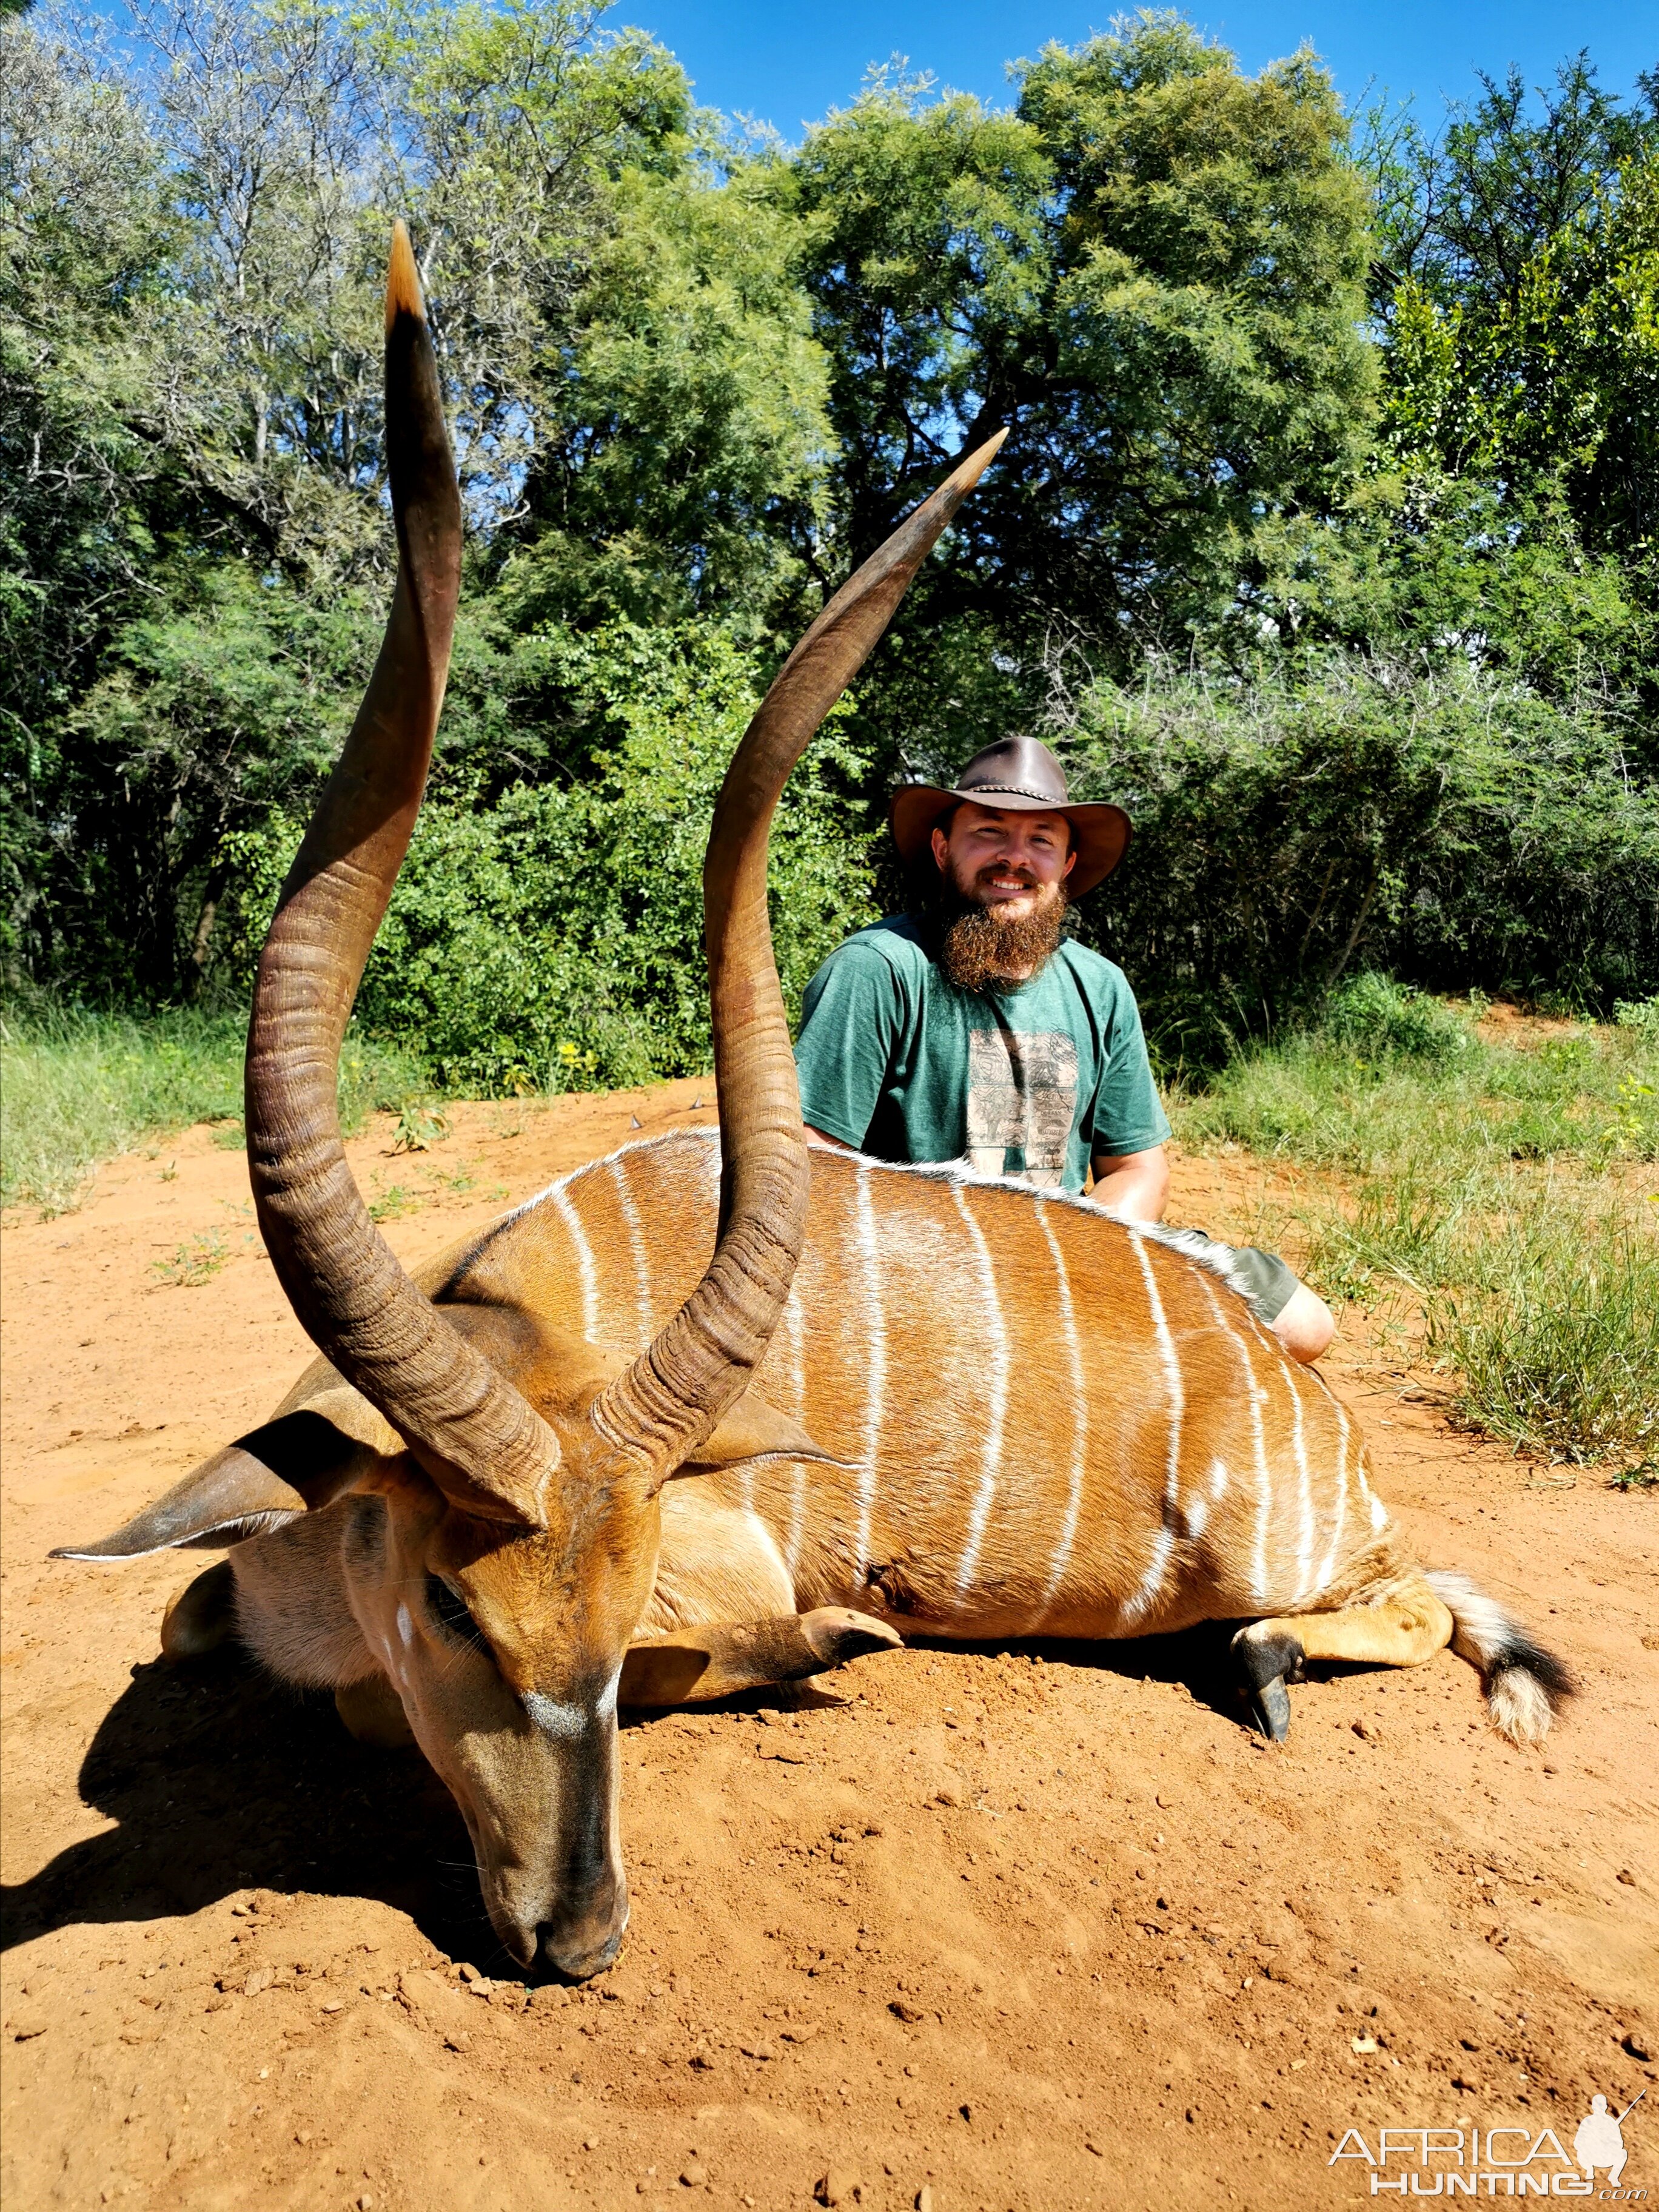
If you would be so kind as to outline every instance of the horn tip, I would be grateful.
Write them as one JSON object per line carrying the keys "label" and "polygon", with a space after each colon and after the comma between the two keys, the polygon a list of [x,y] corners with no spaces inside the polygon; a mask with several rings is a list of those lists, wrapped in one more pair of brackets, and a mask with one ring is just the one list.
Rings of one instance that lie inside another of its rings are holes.
{"label": "horn tip", "polygon": [[425,321],[425,306],[419,274],[406,224],[400,218],[394,222],[386,289],[386,329],[390,332],[400,314],[409,314],[420,321]]}
{"label": "horn tip", "polygon": [[945,488],[965,494],[974,486],[996,457],[1009,434],[1009,427],[1005,425],[965,458],[952,473]]}

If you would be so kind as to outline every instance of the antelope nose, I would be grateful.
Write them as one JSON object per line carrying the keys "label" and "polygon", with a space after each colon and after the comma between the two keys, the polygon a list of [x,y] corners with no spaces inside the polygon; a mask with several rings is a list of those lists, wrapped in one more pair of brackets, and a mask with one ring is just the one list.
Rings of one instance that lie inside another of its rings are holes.
{"label": "antelope nose", "polygon": [[566,1930],[549,1923],[538,1933],[538,1960],[544,1967],[571,1981],[584,1981],[608,1969],[620,1953],[624,1930],[620,1925],[596,1942],[581,1939],[572,1941]]}
{"label": "antelope nose", "polygon": [[542,1923],[537,1929],[536,1958],[541,1966],[572,1981],[583,1981],[602,1972],[613,1964],[620,1951],[630,1913],[626,1887],[620,1884],[613,1893],[584,1910]]}

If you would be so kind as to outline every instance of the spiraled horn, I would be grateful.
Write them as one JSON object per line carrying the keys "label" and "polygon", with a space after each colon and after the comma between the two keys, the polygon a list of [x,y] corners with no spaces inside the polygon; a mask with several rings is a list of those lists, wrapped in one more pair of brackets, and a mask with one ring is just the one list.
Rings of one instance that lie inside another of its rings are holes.
{"label": "spiraled horn", "polygon": [[542,1527],[548,1482],[560,1462],[557,1438],[523,1396],[459,1336],[411,1281],[369,1218],[344,1157],[336,1108],[338,1054],[362,969],[387,905],[419,811],[444,693],[459,586],[462,526],[460,500],[418,272],[404,226],[394,227],[386,301],[386,447],[400,562],[388,626],[364,701],[286,882],[259,963],[247,1049],[245,1107],[251,1180],[263,1237],[294,1311],[318,1346],[403,1437],[419,1463],[455,1504],[483,1517]]}
{"label": "spiraled horn", "polygon": [[770,822],[789,774],[882,634],[924,557],[1004,441],[1002,431],[960,465],[835,595],[786,661],[749,726],[724,780],[715,811],[704,870],[705,911],[723,1164],[717,1247],[699,1284],[650,1346],[596,1403],[593,1418],[609,1441],[645,1456],[663,1477],[707,1436],[744,1389],[782,1314],[802,1243],[809,1173],[786,1018],[773,957],[766,903],[766,862]]}

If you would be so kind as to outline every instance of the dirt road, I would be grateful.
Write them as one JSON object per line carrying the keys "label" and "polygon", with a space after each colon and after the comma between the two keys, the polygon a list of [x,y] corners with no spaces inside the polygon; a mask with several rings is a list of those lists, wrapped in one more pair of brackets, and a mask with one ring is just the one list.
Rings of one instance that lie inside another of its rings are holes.
{"label": "dirt road", "polygon": [[[1553,2173],[1595,2091],[1619,2111],[1659,2075],[1659,1528],[1651,1500],[1528,1485],[1528,1470],[1461,1437],[1351,1346],[1329,1365],[1371,1437],[1381,1486],[1426,1562],[1464,1567],[1523,1613],[1580,1670],[1584,1695],[1545,1755],[1518,1753],[1486,1728],[1474,1674],[1449,1654],[1414,1674],[1349,1673],[1295,1690],[1290,1743],[1268,1749],[1239,1728],[1211,1636],[1117,1647],[906,1652],[860,1662],[808,1695],[632,1724],[624,1732],[624,1832],[634,1917],[618,1969],[579,1994],[500,1980],[460,1820],[415,1754],[372,1754],[347,1740],[327,1698],[300,1700],[233,1661],[169,1670],[154,1656],[160,1609],[192,1562],[167,1558],[116,1571],[45,1561],[50,1546],[108,1530],[211,1448],[264,1417],[307,1353],[254,1236],[242,1159],[201,1131],[106,1170],[84,1211],[6,1228],[3,1265],[3,2150],[7,2206],[470,2212],[681,2203],[804,2209],[815,2191],[881,2212],[1066,2212],[1098,2206],[1328,2206],[1368,2201],[1378,2129],[1511,2128],[1501,2153]],[[429,1152],[394,1158],[384,1123],[350,1148],[395,1245],[416,1261],[632,1130],[710,1118],[690,1084],[636,1097],[463,1109]],[[1248,1163],[1180,1162],[1173,1216],[1224,1226],[1251,1208]],[[1659,2095],[1627,2122],[1625,2187],[1659,2191]]]}

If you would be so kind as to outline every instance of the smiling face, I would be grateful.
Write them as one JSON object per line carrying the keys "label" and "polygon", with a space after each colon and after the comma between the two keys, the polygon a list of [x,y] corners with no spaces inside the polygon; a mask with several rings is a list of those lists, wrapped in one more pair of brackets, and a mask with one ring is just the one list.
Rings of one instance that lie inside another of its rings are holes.
{"label": "smiling face", "polygon": [[955,807],[947,830],[936,827],[931,834],[935,860],[960,896],[1012,921],[1025,921],[1059,898],[1059,888],[1075,865],[1069,822],[1063,813],[992,809],[966,799]]}
{"label": "smiling face", "polygon": [[627,1926],[629,1900],[620,1844],[616,1692],[623,1656],[653,1583],[661,1530],[657,1498],[633,1480],[592,1486],[570,1528],[504,1540],[500,1528],[458,1513],[412,1470],[356,1512],[345,1556],[352,1607],[366,1640],[397,1691],[421,1749],[454,1796],[470,1832],[485,1904],[498,1937],[518,1964],[583,1979],[611,1963]]}
{"label": "smiling face", "polygon": [[964,800],[956,806],[947,827],[934,828],[931,842],[950,914],[939,936],[937,957],[943,972],[958,988],[972,994],[1015,990],[1037,975],[1060,942],[1066,902],[1065,884],[1075,861],[1069,821],[1062,812],[999,810]]}

